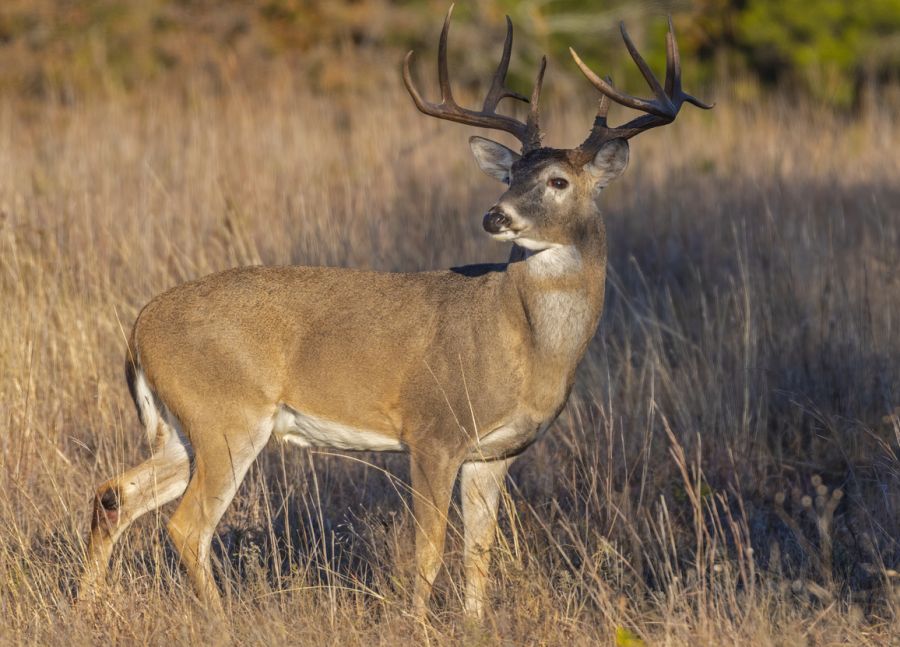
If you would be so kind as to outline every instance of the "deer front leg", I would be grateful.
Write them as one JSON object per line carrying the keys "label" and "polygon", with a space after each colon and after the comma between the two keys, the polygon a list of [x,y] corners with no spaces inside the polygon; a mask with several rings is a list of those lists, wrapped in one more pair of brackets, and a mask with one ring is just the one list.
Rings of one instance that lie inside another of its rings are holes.
{"label": "deer front leg", "polygon": [[414,450],[411,454],[411,484],[413,492],[413,511],[416,527],[415,535],[416,575],[413,598],[413,612],[417,618],[425,618],[434,581],[442,564],[449,506],[453,487],[460,463],[450,459],[440,451]]}
{"label": "deer front leg", "polygon": [[495,540],[499,502],[508,468],[513,459],[506,459],[488,462],[471,462],[463,464],[461,472],[461,493],[464,528],[464,567],[466,580],[465,597],[465,613],[480,618],[483,614],[491,548]]}

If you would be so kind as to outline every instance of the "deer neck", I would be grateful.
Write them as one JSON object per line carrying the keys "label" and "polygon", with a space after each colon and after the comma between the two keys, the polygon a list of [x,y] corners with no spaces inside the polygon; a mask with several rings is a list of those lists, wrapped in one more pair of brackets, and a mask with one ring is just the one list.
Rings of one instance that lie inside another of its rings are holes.
{"label": "deer neck", "polygon": [[554,363],[577,364],[596,330],[603,305],[606,259],[605,237],[601,223],[595,231],[590,232],[574,244],[554,246],[540,251],[525,251],[523,260],[510,264],[509,277],[515,286],[529,330],[533,347],[542,360]]}

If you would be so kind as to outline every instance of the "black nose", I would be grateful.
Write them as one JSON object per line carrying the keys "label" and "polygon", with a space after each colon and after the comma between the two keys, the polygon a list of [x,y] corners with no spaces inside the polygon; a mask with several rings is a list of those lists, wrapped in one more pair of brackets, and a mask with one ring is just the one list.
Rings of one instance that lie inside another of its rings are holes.
{"label": "black nose", "polygon": [[501,232],[504,228],[508,228],[512,222],[510,218],[499,206],[493,206],[485,215],[483,221],[483,227],[488,233],[495,234]]}

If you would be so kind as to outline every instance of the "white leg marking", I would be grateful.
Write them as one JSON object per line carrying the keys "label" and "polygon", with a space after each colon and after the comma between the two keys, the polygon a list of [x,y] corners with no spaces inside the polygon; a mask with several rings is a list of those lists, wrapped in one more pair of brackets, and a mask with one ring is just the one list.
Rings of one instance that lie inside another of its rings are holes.
{"label": "white leg marking", "polygon": [[461,493],[465,534],[464,541],[464,558],[466,579],[465,598],[465,608],[467,613],[476,616],[481,616],[484,608],[485,594],[490,558],[490,550],[495,540],[499,501],[507,471],[512,459],[490,462],[471,462],[463,464],[461,472]]}

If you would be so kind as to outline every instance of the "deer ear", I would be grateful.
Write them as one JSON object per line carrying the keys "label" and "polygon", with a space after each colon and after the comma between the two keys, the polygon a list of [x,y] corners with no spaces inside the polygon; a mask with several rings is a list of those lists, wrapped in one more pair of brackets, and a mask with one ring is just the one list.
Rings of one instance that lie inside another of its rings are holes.
{"label": "deer ear", "polygon": [[500,143],[478,136],[472,136],[468,141],[478,164],[482,171],[488,175],[506,184],[510,183],[512,166],[521,156]]}
{"label": "deer ear", "polygon": [[623,173],[627,165],[629,157],[629,146],[626,140],[620,139],[614,139],[604,144],[598,151],[590,162],[584,167],[594,179],[594,185],[597,190],[605,188],[609,183]]}

